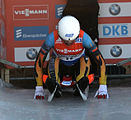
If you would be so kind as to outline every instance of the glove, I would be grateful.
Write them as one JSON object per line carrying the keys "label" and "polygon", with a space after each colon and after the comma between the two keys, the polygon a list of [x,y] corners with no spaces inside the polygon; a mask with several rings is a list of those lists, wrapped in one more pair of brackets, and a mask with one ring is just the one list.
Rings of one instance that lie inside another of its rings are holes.
{"label": "glove", "polygon": [[97,97],[99,99],[108,99],[109,97],[107,90],[107,85],[100,85],[99,88],[96,93],[94,97]]}
{"label": "glove", "polygon": [[45,97],[43,86],[36,86],[35,92],[34,99],[44,99],[44,95]]}

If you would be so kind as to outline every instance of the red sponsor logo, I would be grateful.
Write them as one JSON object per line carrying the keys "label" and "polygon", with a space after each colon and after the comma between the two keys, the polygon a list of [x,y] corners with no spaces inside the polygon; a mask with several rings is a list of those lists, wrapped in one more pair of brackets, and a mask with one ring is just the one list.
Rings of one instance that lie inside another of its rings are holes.
{"label": "red sponsor logo", "polygon": [[13,6],[13,13],[14,11],[13,15],[13,19],[16,20],[36,20],[45,19],[49,19],[49,12],[48,5],[25,5],[21,6]]}

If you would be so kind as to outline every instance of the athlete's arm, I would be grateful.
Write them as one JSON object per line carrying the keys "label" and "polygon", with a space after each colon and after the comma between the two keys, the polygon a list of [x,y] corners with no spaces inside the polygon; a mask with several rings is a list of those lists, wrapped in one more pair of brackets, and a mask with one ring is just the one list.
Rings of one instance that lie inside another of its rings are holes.
{"label": "athlete's arm", "polygon": [[54,47],[54,33],[52,33],[54,32],[50,33],[46,39],[41,47],[36,59],[34,67],[35,71],[35,76],[37,84],[37,86],[42,86],[43,84],[42,80],[43,72],[43,65],[47,56],[48,52],[49,54],[50,49]]}
{"label": "athlete's arm", "polygon": [[91,39],[88,34],[84,33],[83,38],[83,45],[86,50],[85,49],[85,54],[89,56],[91,60],[94,65],[97,65],[97,69],[99,73],[99,84],[102,85],[106,85],[107,78],[106,73],[106,69],[105,62],[100,52],[97,47]]}

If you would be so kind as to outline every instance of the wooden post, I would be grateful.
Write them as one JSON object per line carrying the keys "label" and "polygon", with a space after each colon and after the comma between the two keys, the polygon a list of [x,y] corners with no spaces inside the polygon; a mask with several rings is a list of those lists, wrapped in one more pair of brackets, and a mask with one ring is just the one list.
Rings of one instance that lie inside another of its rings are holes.
{"label": "wooden post", "polygon": [[5,80],[8,84],[10,82],[9,75],[10,77],[9,73],[9,69],[5,69]]}
{"label": "wooden post", "polygon": [[4,80],[5,80],[5,82],[9,83],[10,82],[10,78],[9,69],[3,68],[1,70],[1,79]]}

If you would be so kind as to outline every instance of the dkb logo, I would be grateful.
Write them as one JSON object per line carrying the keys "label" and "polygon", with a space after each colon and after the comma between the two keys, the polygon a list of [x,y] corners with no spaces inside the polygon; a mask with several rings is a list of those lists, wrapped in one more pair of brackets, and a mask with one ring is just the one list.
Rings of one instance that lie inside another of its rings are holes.
{"label": "dkb logo", "polygon": [[106,37],[127,37],[128,35],[128,26],[125,24],[110,24],[112,25],[107,24],[109,25],[104,25],[103,28],[103,36]]}

